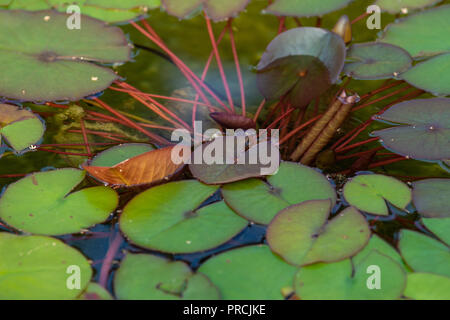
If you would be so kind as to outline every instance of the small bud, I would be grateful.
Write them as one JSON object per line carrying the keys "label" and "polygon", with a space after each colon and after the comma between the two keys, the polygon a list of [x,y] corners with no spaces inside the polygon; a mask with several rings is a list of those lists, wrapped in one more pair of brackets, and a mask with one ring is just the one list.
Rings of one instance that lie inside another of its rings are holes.
{"label": "small bud", "polygon": [[333,28],[332,31],[342,37],[345,43],[347,44],[351,42],[352,38],[352,33],[351,24],[349,19],[347,15],[342,15],[336,24]]}

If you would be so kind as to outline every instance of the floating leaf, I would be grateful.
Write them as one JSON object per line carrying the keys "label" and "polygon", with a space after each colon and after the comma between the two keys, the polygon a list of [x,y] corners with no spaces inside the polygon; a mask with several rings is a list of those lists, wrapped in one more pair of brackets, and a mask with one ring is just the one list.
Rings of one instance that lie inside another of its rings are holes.
{"label": "floating leaf", "polygon": [[112,147],[98,154],[94,157],[90,163],[90,166],[101,167],[111,167],[116,165],[124,161],[155,149],[152,145],[148,144],[140,143],[126,143],[128,144],[123,144]]}
{"label": "floating leaf", "polygon": [[276,215],[269,225],[266,237],[271,250],[278,254],[289,263],[296,265],[305,265],[317,262],[335,262],[350,257],[363,248],[369,239],[370,231],[366,220],[357,210],[351,207],[344,210],[335,218],[330,221],[328,219],[331,208],[331,200],[315,200],[288,207]]}
{"label": "floating leaf", "polygon": [[[348,259],[339,262],[331,263],[320,263],[300,268],[295,279],[295,286],[296,294],[303,300],[312,300],[316,299],[325,300],[366,300],[397,299],[401,296],[406,284],[406,276],[402,268],[399,264],[389,257],[376,251],[373,251],[357,264],[352,265],[352,261]],[[369,289],[369,284],[372,285],[371,275],[377,276],[376,271],[380,280],[380,288]]]}
{"label": "floating leaf", "polygon": [[402,256],[408,265],[416,272],[427,272],[446,276],[450,276],[450,251],[447,245],[417,232],[406,230],[402,230],[400,234],[399,248]]}
{"label": "floating leaf", "polygon": [[365,259],[366,259],[368,255],[374,251],[377,251],[382,254],[390,258],[396,262],[403,267],[403,261],[398,251],[393,247],[381,238],[376,234],[372,234],[371,238],[365,247],[355,256],[352,259],[353,264],[357,265],[361,263]]}
{"label": "floating leaf", "polygon": [[[43,236],[18,236],[0,231],[0,299],[4,300],[29,299],[45,300],[50,299],[74,299],[81,293],[88,284],[92,275],[92,270],[86,258],[79,252],[57,239]],[[72,284],[69,277],[77,272],[80,276],[79,289],[70,287],[66,284]]]}
{"label": "floating leaf", "polygon": [[221,201],[197,209],[204,201],[216,191],[218,187],[206,186],[194,180],[186,180],[184,181],[174,182],[152,188],[138,195],[127,204],[120,219],[120,226],[125,235],[133,242],[142,247],[172,253],[186,253],[202,251],[216,247],[230,239],[246,227],[247,221],[238,216]]}
{"label": "floating leaf", "polygon": [[450,95],[450,75],[448,71],[450,68],[450,53],[442,54],[416,65],[412,68],[401,75],[401,78],[410,84],[416,87],[429,92],[435,95]]}
{"label": "floating leaf", "polygon": [[176,16],[182,19],[190,17],[193,13],[200,12],[203,7],[208,16],[215,21],[219,21],[234,17],[246,7],[250,0],[228,0],[225,2],[221,0],[162,0],[163,6],[169,14]]}
{"label": "floating leaf", "polygon": [[404,209],[411,201],[411,191],[407,185],[396,179],[388,176],[373,174],[367,175],[359,175],[351,179],[344,187],[343,193],[346,200],[352,205],[361,210],[372,214],[381,215],[389,215],[389,210],[386,201],[399,208]]}
{"label": "floating leaf", "polygon": [[366,43],[356,44],[352,46],[346,57],[351,61],[345,65],[344,70],[345,73],[355,79],[360,80],[370,80],[387,79],[392,78],[401,73],[407,70],[411,67],[412,59],[408,52],[399,47],[383,43],[370,42],[372,43]]}
{"label": "floating leaf", "polygon": [[52,11],[36,11],[38,12],[0,10],[0,42],[2,46],[0,50],[0,63],[3,67],[1,71],[9,76],[0,78],[0,96],[23,101],[31,101],[78,100],[84,97],[98,93],[108,87],[118,76],[110,69],[102,67],[97,63],[116,63],[128,61],[130,57],[131,49],[124,34],[119,28],[107,26],[103,22],[84,16],[82,29],[71,30],[66,27],[68,15]]}
{"label": "floating leaf", "polygon": [[242,216],[257,223],[268,224],[279,211],[293,204],[297,204],[309,200],[322,200],[331,199],[333,207],[336,201],[336,193],[330,183],[322,174],[311,168],[291,162],[282,162],[278,171],[275,175],[269,176],[266,181],[255,179],[250,179],[225,185],[222,189],[222,193],[225,201],[232,209]]}
{"label": "floating leaf", "polygon": [[296,267],[288,264],[280,258],[270,251],[269,247],[265,245],[256,245],[252,246],[247,246],[227,251],[209,259],[201,265],[198,271],[208,276],[219,289],[224,300],[276,300],[283,299],[282,288],[288,287],[292,285],[292,279],[296,271]]}
{"label": "floating leaf", "polygon": [[423,180],[413,182],[413,190],[412,192],[413,202],[417,210],[422,216],[432,218],[439,218],[450,217],[449,205],[450,193],[450,179],[425,179]]}
{"label": "floating leaf", "polygon": [[210,113],[210,117],[216,121],[221,126],[226,129],[241,129],[245,130],[257,127],[256,126],[255,122],[251,119],[241,115],[236,114],[232,114],[224,112],[214,112]]}
{"label": "floating leaf", "polygon": [[22,151],[39,142],[44,134],[45,129],[44,125],[40,119],[30,111],[18,107],[13,105],[4,104],[0,104],[0,144],[3,137],[11,148],[15,151],[18,152]]}
{"label": "floating leaf", "polygon": [[398,154],[420,160],[438,160],[450,158],[450,99],[446,98],[435,98],[431,99],[417,99],[400,103],[393,106],[375,119],[388,121],[399,125],[394,127],[373,132],[372,134],[381,138],[383,146]]}
{"label": "floating leaf", "polygon": [[439,238],[448,245],[450,245],[450,234],[448,231],[450,228],[450,218],[425,218],[421,220],[425,226]]}
{"label": "floating leaf", "polygon": [[404,295],[408,298],[419,300],[450,300],[450,278],[442,276],[429,273],[413,273],[408,275],[407,280],[407,285],[405,290]]}
{"label": "floating leaf", "polygon": [[103,182],[108,184],[124,186],[131,186],[157,183],[164,179],[167,179],[179,171],[185,164],[177,164],[172,161],[172,151],[174,147],[173,146],[149,151],[123,161],[115,165],[110,167],[83,165],[83,167],[90,175]]}
{"label": "floating leaf", "polygon": [[[270,140],[258,141],[250,141],[246,136],[218,136],[212,141],[201,145],[196,148],[192,154],[193,156],[189,169],[195,178],[207,184],[223,184],[261,176],[274,174],[279,167],[280,157],[278,146]],[[199,164],[197,155],[203,155],[202,159]],[[258,139],[255,134],[254,138]]]}
{"label": "floating leaf", "polygon": [[392,14],[400,13],[407,13],[411,10],[420,9],[427,7],[432,6],[442,1],[443,0],[394,0],[396,1],[388,0],[378,0],[374,3],[377,5],[384,11],[386,11]]}
{"label": "floating leaf", "polygon": [[109,188],[101,186],[83,189],[73,193],[69,193],[85,178],[85,173],[80,170],[68,168],[50,171],[34,173],[8,186],[0,199],[0,218],[8,224],[19,230],[36,234],[57,235],[75,233],[101,222],[105,221],[118,204],[118,197],[115,191]]}
{"label": "floating leaf", "polygon": [[402,19],[398,22],[388,25],[383,36],[380,41],[398,46],[407,50],[412,57],[431,56],[446,52],[450,52],[450,37],[448,37],[448,21],[450,14],[450,5],[444,5],[435,8],[420,12]]}
{"label": "floating leaf", "polygon": [[128,253],[121,263],[120,267],[115,276],[114,283],[115,292],[118,299],[145,300],[214,300],[220,298],[219,292],[206,276],[192,272],[188,265],[181,261],[170,261],[164,258],[153,255],[145,254],[136,254]]}
{"label": "floating leaf", "polygon": [[275,0],[265,11],[276,15],[287,16],[305,17],[316,16],[321,16],[328,13],[338,10],[348,5],[352,0],[323,0],[319,1],[315,0]]}
{"label": "floating leaf", "polygon": [[107,290],[98,284],[94,282],[90,282],[87,287],[86,289],[78,299],[79,300],[113,300],[113,298]]}

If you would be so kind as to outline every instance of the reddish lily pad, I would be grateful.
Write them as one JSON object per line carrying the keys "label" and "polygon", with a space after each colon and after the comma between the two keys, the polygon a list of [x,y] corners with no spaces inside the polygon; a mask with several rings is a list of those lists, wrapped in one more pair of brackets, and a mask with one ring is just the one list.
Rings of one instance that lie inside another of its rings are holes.
{"label": "reddish lily pad", "polygon": [[398,154],[419,160],[438,160],[450,158],[450,99],[446,98],[434,98],[432,99],[418,99],[404,102],[394,105],[382,114],[376,117],[377,120],[382,120],[397,124],[397,126],[373,132],[373,135],[380,137],[383,145],[390,150]]}
{"label": "reddish lily pad", "polygon": [[240,12],[245,9],[250,0],[228,0],[225,2],[221,0],[162,0],[163,7],[170,14],[178,17],[181,19],[188,18],[195,13],[200,12],[202,8],[203,8],[208,16],[215,21],[219,21],[234,17]]}
{"label": "reddish lily pad", "polygon": [[417,210],[422,216],[430,218],[441,218],[450,217],[449,198],[450,200],[450,179],[424,179],[426,180],[415,181],[413,184],[413,189],[412,194],[413,198],[413,202]]}
{"label": "reddish lily pad", "polygon": [[318,262],[335,262],[352,256],[364,247],[370,238],[370,231],[366,220],[353,206],[343,210],[337,217],[327,222],[331,209],[331,200],[314,200],[291,206],[278,213],[269,225],[267,232],[267,240],[272,250],[288,262],[295,265],[306,265]]}

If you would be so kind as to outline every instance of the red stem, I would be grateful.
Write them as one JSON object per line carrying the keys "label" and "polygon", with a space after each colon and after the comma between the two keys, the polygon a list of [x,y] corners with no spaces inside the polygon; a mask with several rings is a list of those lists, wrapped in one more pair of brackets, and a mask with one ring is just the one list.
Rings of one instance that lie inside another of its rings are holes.
{"label": "red stem", "polygon": [[115,237],[111,243],[105,256],[100,272],[99,280],[99,284],[105,288],[107,287],[107,282],[109,274],[110,269],[114,258],[121,245],[123,240],[121,235],[118,231]]}
{"label": "red stem", "polygon": [[306,127],[319,119],[323,115],[319,115],[315,117],[304,123],[300,126],[296,128],[289,133],[280,140],[280,145],[287,141],[291,137]]}
{"label": "red stem", "polygon": [[341,149],[338,151],[339,153],[342,152],[349,150],[350,150],[359,146],[373,142],[379,140],[379,138],[378,137],[374,137],[354,144],[353,144]]}
{"label": "red stem", "polygon": [[232,49],[233,57],[235,62],[236,70],[237,75],[240,89],[241,96],[241,100],[242,114],[245,118],[246,115],[246,109],[245,92],[244,88],[243,79],[240,66],[239,59],[237,51],[236,46],[233,29],[232,26],[232,19],[230,19],[228,28],[230,37],[231,49]]}
{"label": "red stem", "polygon": [[91,154],[91,149],[89,145],[89,141],[87,136],[84,119],[81,119],[80,122],[81,129],[82,133],[83,139],[85,143],[86,152],[89,154]]}
{"label": "red stem", "polygon": [[258,107],[253,119],[254,122],[256,123],[257,120],[266,102],[266,101],[264,98]]}

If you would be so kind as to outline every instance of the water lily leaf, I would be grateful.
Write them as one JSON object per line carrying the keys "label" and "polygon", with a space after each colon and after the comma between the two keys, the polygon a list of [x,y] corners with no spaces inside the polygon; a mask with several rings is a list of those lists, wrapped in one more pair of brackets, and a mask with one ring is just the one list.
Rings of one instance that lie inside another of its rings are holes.
{"label": "water lily leaf", "polygon": [[413,189],[412,194],[413,198],[413,202],[417,210],[422,216],[432,218],[439,218],[450,217],[449,205],[450,193],[450,179],[427,179],[413,182]]}
{"label": "water lily leaf", "polygon": [[179,261],[170,261],[164,258],[153,255],[145,254],[136,254],[128,253],[122,261],[114,279],[114,286],[116,295],[118,299],[127,300],[207,300],[215,300],[221,298],[217,289],[209,280],[206,276],[198,273],[193,273],[186,263]]}
{"label": "water lily leaf", "polygon": [[396,153],[401,155],[420,160],[438,160],[450,158],[450,99],[446,98],[435,98],[431,99],[417,99],[400,103],[395,105],[376,118],[377,119],[401,125],[373,132],[372,134],[381,138],[383,146]]}
{"label": "water lily leaf", "polygon": [[248,219],[257,223],[268,224],[279,211],[293,204],[297,204],[309,200],[325,200],[330,199],[333,207],[336,201],[336,193],[327,178],[315,170],[306,166],[291,162],[282,162],[278,171],[275,175],[269,176],[266,181],[255,179],[250,179],[229,184],[222,187],[222,194],[227,204],[236,212],[240,215]]}
{"label": "water lily leaf", "polygon": [[123,144],[112,147],[98,154],[94,157],[90,163],[90,166],[101,167],[109,167],[114,166],[124,161],[155,149],[152,145],[148,144],[140,143],[126,143],[128,144]]}
{"label": "water lily leaf", "polygon": [[394,14],[402,12],[402,13],[406,13],[411,10],[419,9],[431,6],[443,1],[441,0],[398,0],[394,1],[390,0],[378,0],[374,3],[377,5],[384,11]]}
{"label": "water lily leaf", "polygon": [[398,251],[392,246],[385,241],[376,234],[372,234],[371,238],[367,244],[356,256],[352,257],[352,261],[354,265],[358,265],[366,259],[368,255],[374,251],[377,251],[382,254],[390,258],[399,264],[399,265],[404,266],[402,258]]}
{"label": "water lily leaf", "polygon": [[118,203],[118,195],[114,190],[101,186],[83,189],[73,193],[69,193],[85,178],[85,173],[79,169],[67,168],[34,173],[25,177],[14,183],[10,184],[0,199],[0,218],[10,225],[19,230],[37,234],[56,235],[75,233],[104,221],[116,207]]}
{"label": "water lily leaf", "polygon": [[446,52],[450,52],[450,39],[448,36],[448,21],[450,14],[450,5],[439,6],[439,7],[423,11],[400,20],[401,21],[388,25],[380,41],[401,47],[408,51],[412,57],[430,56]]}
{"label": "water lily leaf", "polygon": [[319,1],[313,0],[275,0],[265,11],[273,14],[285,16],[307,17],[314,16],[319,16],[335,11],[344,7],[348,5],[352,0],[323,0]]}
{"label": "water lily leaf", "polygon": [[408,298],[419,300],[450,300],[450,278],[442,276],[429,273],[412,273],[407,276],[407,285],[405,290],[404,295]]}
{"label": "water lily leaf", "polygon": [[163,6],[169,14],[179,17],[180,19],[189,18],[193,14],[200,11],[203,7],[208,17],[215,21],[219,21],[234,17],[240,12],[244,10],[248,4],[250,0],[229,0],[225,2],[221,0],[162,0]]}
{"label": "water lily leaf", "polygon": [[450,95],[450,75],[448,71],[450,67],[450,53],[442,54],[416,65],[412,68],[401,75],[401,78],[408,82],[410,84],[416,87],[436,95]]}
{"label": "water lily leaf", "polygon": [[416,272],[422,272],[433,273],[446,276],[450,276],[450,251],[448,246],[438,241],[417,232],[406,230],[402,230],[400,234],[399,247],[402,256],[408,265]]}
{"label": "water lily leaf", "polygon": [[0,144],[3,137],[9,146],[16,152],[20,152],[39,142],[43,136],[45,129],[43,122],[34,114],[30,111],[18,107],[13,105],[4,104],[0,104]]}
{"label": "water lily leaf", "polygon": [[225,129],[241,129],[245,130],[257,127],[256,126],[255,122],[250,118],[240,115],[236,114],[232,114],[224,112],[214,112],[210,113],[210,117]]}
{"label": "water lily leaf", "polygon": [[[213,248],[229,240],[246,226],[247,222],[229,209],[222,201],[197,209],[200,205],[216,191],[218,187],[208,186],[194,180],[186,180],[170,183],[152,188],[140,194],[131,200],[125,207],[120,219],[120,228],[128,238],[137,245],[155,250],[173,253],[184,253],[201,251]],[[217,229],[217,225],[222,226]]]}
{"label": "water lily leaf", "polygon": [[260,91],[267,100],[275,100],[285,95],[288,102],[295,107],[303,107],[315,98],[323,94],[331,85],[329,72],[326,66],[317,58],[312,56],[293,55],[280,58],[272,62],[263,69],[258,70],[257,77],[257,84]]}
{"label": "water lily leaf", "polygon": [[412,59],[408,52],[399,47],[383,43],[370,42],[372,43],[363,43],[353,45],[346,57],[352,62],[346,64],[344,68],[345,73],[355,79],[362,80],[370,80],[387,79],[392,78],[401,73],[407,70],[411,67]]}
{"label": "water lily leaf", "polygon": [[411,201],[411,191],[407,185],[396,179],[388,176],[373,174],[367,175],[359,175],[351,179],[344,187],[343,193],[346,200],[350,204],[363,211],[377,215],[389,215],[389,210],[386,201],[399,208],[404,209]]}
{"label": "water lily leaf", "polygon": [[276,215],[269,225],[266,237],[271,250],[278,254],[289,263],[296,265],[305,265],[317,262],[335,262],[350,257],[363,248],[369,240],[370,232],[366,219],[354,208],[350,207],[341,212],[336,218],[328,221],[331,205],[331,200],[314,200],[288,207]]}
{"label": "water lily leaf", "polygon": [[[195,178],[207,184],[223,184],[243,180],[250,178],[274,174],[277,170],[279,166],[280,156],[278,146],[268,140],[257,142],[246,149],[245,143],[251,143],[248,139],[244,141],[237,136],[218,136],[212,141],[201,145],[196,148],[192,154],[193,156],[189,169]],[[203,159],[200,164],[197,161],[197,154],[203,155]],[[262,158],[264,155],[268,163]]]}
{"label": "water lily leaf", "polygon": [[12,1],[8,8],[10,9],[37,10],[55,9],[61,12],[66,12],[70,5],[78,5],[82,14],[96,18],[104,21],[110,23],[125,22],[146,14],[148,10],[158,8],[161,4],[161,0],[129,0],[125,1],[121,0],[78,0],[74,1],[60,0],[12,0]]}
{"label": "water lily leaf", "polygon": [[78,30],[69,30],[66,25],[68,15],[52,11],[39,11],[35,12],[0,10],[0,63],[3,67],[3,72],[9,76],[0,78],[0,96],[23,101],[44,101],[67,100],[75,101],[87,96],[95,94],[105,89],[119,77],[110,69],[101,66],[97,63],[116,63],[128,61],[130,57],[131,49],[125,36],[119,28],[107,26],[103,22],[87,17],[83,17],[83,27]]}
{"label": "water lily leaf", "polygon": [[[19,236],[3,232],[0,232],[0,281],[0,299],[4,300],[21,299],[37,299],[41,300],[54,299],[74,299],[81,293],[88,284],[92,275],[92,270],[88,261],[81,253],[57,239],[43,236]],[[67,286],[70,275],[79,272],[80,278],[80,285],[79,289]],[[76,266],[80,269],[71,269],[70,266]]]}
{"label": "water lily leaf", "polygon": [[450,227],[450,218],[426,218],[422,219],[423,224],[440,239],[448,245],[450,245],[450,235],[448,231]]}
{"label": "water lily leaf", "polygon": [[100,285],[94,282],[90,282],[85,290],[78,299],[79,300],[113,300],[113,298],[109,292],[104,288]]}
{"label": "water lily leaf", "polygon": [[[406,284],[406,275],[402,268],[399,264],[389,257],[376,251],[373,251],[357,264],[352,265],[351,259],[348,259],[333,263],[320,263],[300,268],[295,279],[295,286],[296,294],[303,300],[368,300],[397,299],[401,296]],[[368,285],[373,283],[370,280],[371,274],[376,275],[373,266],[379,267],[380,289],[369,289]]]}
{"label": "water lily leaf", "polygon": [[178,164],[174,163],[171,157],[173,148],[172,146],[146,152],[123,161],[111,167],[83,165],[83,168],[93,177],[107,184],[123,186],[131,186],[157,183],[164,179],[167,179],[182,169],[184,163]]}
{"label": "water lily leaf", "polygon": [[294,55],[307,56],[312,56],[317,58],[328,68],[331,84],[336,82],[343,67],[346,53],[345,43],[341,37],[333,32],[325,29],[310,27],[301,27],[288,30],[280,34],[271,41],[263,55],[257,67],[257,71],[264,69],[276,60],[285,57]]}
{"label": "water lily leaf", "polygon": [[219,289],[224,300],[259,300],[263,299],[272,300],[279,300],[284,298],[282,294],[282,288],[292,286],[292,280],[297,268],[285,262],[279,257],[270,251],[269,247],[265,245],[253,245],[239,248],[227,251],[209,259],[201,265],[198,271],[208,276]]}

